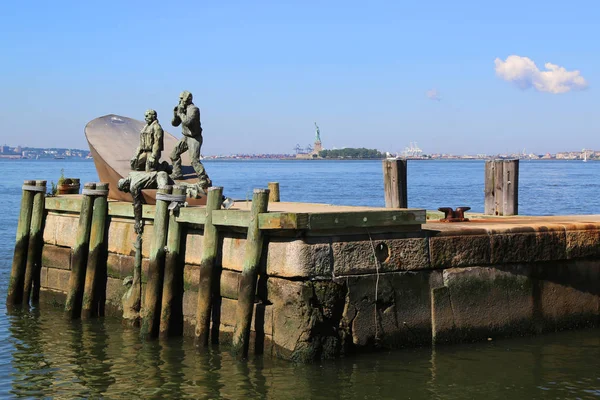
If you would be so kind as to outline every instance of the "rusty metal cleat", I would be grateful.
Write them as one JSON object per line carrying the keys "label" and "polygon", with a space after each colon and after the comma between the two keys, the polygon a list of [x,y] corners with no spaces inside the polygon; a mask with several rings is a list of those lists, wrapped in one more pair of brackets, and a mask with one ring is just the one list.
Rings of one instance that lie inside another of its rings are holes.
{"label": "rusty metal cleat", "polygon": [[467,222],[470,220],[464,217],[465,212],[471,209],[470,207],[459,207],[454,210],[449,207],[441,207],[437,210],[445,213],[445,217],[442,219],[440,219],[440,222]]}

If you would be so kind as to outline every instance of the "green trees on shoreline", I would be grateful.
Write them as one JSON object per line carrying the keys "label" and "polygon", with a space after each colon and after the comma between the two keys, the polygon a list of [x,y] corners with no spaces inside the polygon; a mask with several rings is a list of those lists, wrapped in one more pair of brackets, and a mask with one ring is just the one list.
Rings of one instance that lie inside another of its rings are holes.
{"label": "green trees on shoreline", "polygon": [[319,156],[323,158],[330,159],[380,159],[384,158],[384,154],[375,149],[359,148],[346,148],[342,149],[328,150],[323,150],[319,152]]}

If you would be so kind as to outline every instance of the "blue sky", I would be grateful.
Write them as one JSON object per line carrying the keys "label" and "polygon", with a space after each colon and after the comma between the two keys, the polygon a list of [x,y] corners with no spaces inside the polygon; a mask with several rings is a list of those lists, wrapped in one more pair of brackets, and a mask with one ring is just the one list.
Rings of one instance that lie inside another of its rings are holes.
{"label": "blue sky", "polygon": [[[170,116],[181,90],[190,90],[201,110],[204,133],[203,154],[254,153],[291,153],[297,142],[303,146],[314,141],[314,121],[319,124],[324,147],[367,147],[398,152],[415,140],[425,152],[476,153],[494,154],[524,150],[537,153],[600,148],[600,105],[597,87],[600,77],[600,3],[589,1],[505,1],[501,2],[457,1],[404,2],[400,1],[285,1],[173,2],[133,1],[58,1],[4,2],[0,6],[0,109],[0,144],[87,148],[82,128],[90,119],[111,113],[142,119],[145,109],[156,108],[164,129],[180,137],[180,130],[170,126]],[[545,74],[547,62],[566,69]]]}

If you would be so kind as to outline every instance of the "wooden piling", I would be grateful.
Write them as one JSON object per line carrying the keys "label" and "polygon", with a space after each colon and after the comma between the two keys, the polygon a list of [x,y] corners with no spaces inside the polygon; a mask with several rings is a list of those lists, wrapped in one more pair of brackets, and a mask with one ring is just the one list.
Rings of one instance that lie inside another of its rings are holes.
{"label": "wooden piling", "polygon": [[147,281],[144,293],[144,303],[142,311],[142,322],[140,335],[144,338],[157,337],[159,330],[161,301],[164,272],[165,252],[164,248],[166,244],[168,217],[168,209],[169,201],[158,199],[162,195],[166,195],[171,194],[172,186],[165,187],[167,188],[158,189],[156,202],[152,241]]}
{"label": "wooden piling", "polygon": [[[41,262],[41,255],[43,243],[43,233],[42,229],[44,218],[46,184],[46,180],[37,180],[35,184],[39,189],[35,192],[33,204],[29,235],[27,260],[25,274],[23,294],[23,303],[28,305],[31,295],[34,302],[39,299],[39,293],[40,279],[39,281]],[[34,292],[32,296],[32,289]]]}
{"label": "wooden piling", "polygon": [[500,216],[504,215],[503,204],[503,191],[504,187],[503,182],[503,164],[502,160],[495,160],[494,163],[494,210],[494,215],[498,215]]}
{"label": "wooden piling", "polygon": [[485,195],[484,204],[484,214],[489,215],[506,216],[518,214],[518,190],[519,160],[493,160],[485,162],[485,178],[484,191]]}
{"label": "wooden piling", "polygon": [[210,187],[208,191],[205,222],[202,245],[202,255],[199,274],[198,302],[197,309],[195,334],[197,346],[208,347],[212,304],[215,293],[213,293],[215,272],[215,261],[217,253],[218,237],[218,233],[217,229],[212,222],[212,211],[220,209],[223,201],[223,187]]}
{"label": "wooden piling", "polygon": [[103,308],[100,303],[99,281],[102,277],[102,269],[106,269],[106,259],[105,238],[108,210],[107,198],[109,185],[106,183],[97,183],[93,203],[93,208],[87,265],[85,277],[84,291],[82,303],[82,317],[86,318],[102,316]]}
{"label": "wooden piling", "polygon": [[385,159],[383,162],[384,188],[385,198],[385,204],[386,208],[407,208],[407,159]]}
{"label": "wooden piling", "polygon": [[23,187],[20,213],[18,222],[15,247],[14,252],[10,279],[8,288],[7,299],[7,305],[11,306],[22,303],[27,256],[30,228],[33,210],[34,192],[27,188],[32,187],[37,183],[33,180],[25,180]]}
{"label": "wooden piling", "polygon": [[252,320],[258,270],[263,244],[263,236],[259,228],[258,219],[259,214],[267,212],[269,193],[269,189],[254,189],[251,212],[251,216],[248,228],[242,274],[239,283],[239,290],[236,314],[236,323],[233,338],[233,352],[240,358],[247,358],[248,354],[251,322]]}
{"label": "wooden piling", "polygon": [[495,215],[495,168],[494,170],[495,162],[492,160],[486,160],[485,163],[484,186],[484,215]]}
{"label": "wooden piling", "polygon": [[270,182],[268,183],[269,195],[269,202],[280,202],[280,197],[279,182]]}
{"label": "wooden piling", "polygon": [[97,187],[95,183],[86,183],[84,186],[78,225],[71,263],[71,269],[68,292],[65,304],[65,312],[73,319],[81,317],[81,310],[85,280],[87,259],[91,227],[93,206],[93,196],[85,193],[88,190],[93,190]]}
{"label": "wooden piling", "polygon": [[503,191],[502,195],[503,209],[503,215],[505,216],[518,215],[518,195],[519,159],[513,160],[503,160]]}
{"label": "wooden piling", "polygon": [[[177,303],[181,304],[181,293],[183,289],[181,284],[183,277],[183,266],[181,262],[180,252],[181,232],[181,225],[176,220],[177,213],[172,210],[169,216],[167,240],[164,273],[164,284],[163,282],[159,333],[160,337],[176,336],[182,334],[183,322],[181,312],[181,308]],[[173,196],[181,196],[182,200],[181,203],[185,202],[185,188],[181,186],[174,186],[172,192]]]}

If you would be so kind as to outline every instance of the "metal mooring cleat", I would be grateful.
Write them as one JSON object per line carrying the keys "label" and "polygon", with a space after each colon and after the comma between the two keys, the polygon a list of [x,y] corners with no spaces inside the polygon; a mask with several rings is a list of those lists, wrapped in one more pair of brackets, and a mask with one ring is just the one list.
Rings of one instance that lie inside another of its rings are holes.
{"label": "metal mooring cleat", "polygon": [[470,220],[464,217],[465,212],[471,209],[470,207],[459,207],[454,210],[449,207],[441,207],[437,210],[445,213],[445,217],[442,219],[440,219],[440,222],[467,222]]}

